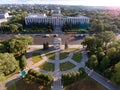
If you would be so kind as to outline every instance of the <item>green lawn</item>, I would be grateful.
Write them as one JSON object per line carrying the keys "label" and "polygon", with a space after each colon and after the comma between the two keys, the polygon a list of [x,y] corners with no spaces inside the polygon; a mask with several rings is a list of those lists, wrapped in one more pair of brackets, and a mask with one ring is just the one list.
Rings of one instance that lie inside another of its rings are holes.
{"label": "green lawn", "polygon": [[7,87],[7,89],[5,90],[51,90],[50,87],[51,86],[39,86],[41,85],[33,82],[32,83],[28,82],[27,82],[22,79],[22,80],[17,81],[17,82],[12,84],[11,86]]}
{"label": "green lawn", "polygon": [[32,61],[34,64],[40,61],[41,59],[40,53],[33,53],[32,56]]}
{"label": "green lawn", "polygon": [[69,52],[61,52],[60,55],[59,59],[61,60],[67,58],[69,54]]}
{"label": "green lawn", "polygon": [[82,56],[81,52],[75,52],[73,55],[72,59],[77,62],[79,63],[81,61],[82,57]]}
{"label": "green lawn", "polygon": [[50,59],[55,60],[55,53],[47,53],[46,56]]}
{"label": "green lawn", "polygon": [[118,62],[115,66],[115,71],[117,72],[113,73],[113,74],[111,79],[113,83],[114,83],[120,86],[120,62]]}
{"label": "green lawn", "polygon": [[45,70],[48,71],[54,71],[55,65],[52,63],[46,62],[39,66],[40,68]]}
{"label": "green lawn", "polygon": [[79,81],[74,83],[71,85],[65,87],[64,90],[107,90],[107,89],[97,82],[89,77],[85,77],[87,78],[84,78],[80,80]]}
{"label": "green lawn", "polygon": [[75,65],[68,61],[64,63],[60,63],[60,69],[61,71],[65,71],[71,69],[75,67]]}

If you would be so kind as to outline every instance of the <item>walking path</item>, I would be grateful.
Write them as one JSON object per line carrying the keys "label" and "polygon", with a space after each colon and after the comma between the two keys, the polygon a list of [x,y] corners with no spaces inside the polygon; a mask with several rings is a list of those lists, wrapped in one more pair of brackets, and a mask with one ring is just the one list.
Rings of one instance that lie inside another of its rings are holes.
{"label": "walking path", "polygon": [[0,83],[0,90],[6,90],[6,88],[15,82],[21,79],[23,77],[20,77],[20,74],[16,74],[14,75],[6,80],[7,81],[1,82]]}
{"label": "walking path", "polygon": [[[68,57],[62,60],[59,60],[59,51],[56,51],[55,56],[55,60],[51,60],[47,58],[45,54],[43,54],[41,55],[42,59],[41,61],[35,64],[32,63],[32,57],[31,59],[32,53],[31,53],[27,56],[29,57],[27,61],[28,65],[28,69],[34,69],[39,71],[43,73],[48,73],[52,75],[54,79],[53,84],[51,87],[52,90],[63,90],[63,88],[61,84],[61,76],[62,74],[76,71],[81,67],[83,67],[84,68],[86,73],[92,78],[101,84],[105,87],[110,90],[120,90],[120,88],[114,85],[105,78],[103,77],[99,74],[92,70],[91,70],[87,67],[85,67],[85,63],[88,59],[85,51],[83,50],[81,50],[82,55],[82,59],[80,63],[78,63],[73,60],[72,61],[72,57],[74,52],[70,52]],[[5,89],[5,87],[10,85],[10,82],[12,82],[12,83],[17,81],[17,80],[21,79],[20,75],[18,74],[17,74],[13,76],[6,81],[2,83],[0,83],[0,85],[1,89],[0,90],[3,90]],[[55,70],[53,72],[49,71],[46,71],[42,69],[38,68],[39,65],[45,62],[47,62],[54,63],[55,65]],[[71,69],[64,71],[60,71],[60,63],[62,63],[66,62],[68,61],[75,65],[75,67]],[[38,51],[37,51],[38,53],[40,52]]]}
{"label": "walking path", "polygon": [[110,82],[108,82],[110,81],[99,74],[92,70],[87,67],[85,67],[85,70],[88,75],[99,83],[103,85],[105,87],[110,90],[120,90],[120,88],[115,85],[114,85]]}
{"label": "walking path", "polygon": [[61,90],[62,89],[61,84],[61,74],[59,64],[59,53],[57,51],[55,54],[56,58],[55,56],[55,71],[53,72],[53,76],[54,80],[53,83],[52,90]]}

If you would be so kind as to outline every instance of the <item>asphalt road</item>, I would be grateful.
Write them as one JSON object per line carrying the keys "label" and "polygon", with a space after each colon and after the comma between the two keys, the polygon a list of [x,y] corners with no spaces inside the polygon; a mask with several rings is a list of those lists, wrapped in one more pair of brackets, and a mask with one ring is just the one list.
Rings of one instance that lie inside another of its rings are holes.
{"label": "asphalt road", "polygon": [[[53,45],[53,41],[55,37],[54,38],[53,34],[50,34],[50,37],[44,37],[40,34],[26,34],[32,36],[34,40],[34,45],[41,45],[45,42],[49,42],[50,45]],[[83,39],[80,38],[82,37],[78,36],[80,35],[72,37],[71,34],[59,34],[58,37],[62,38],[62,44],[66,44],[64,43],[66,42],[71,45],[77,44],[81,44],[80,43]],[[8,34],[0,34],[0,40],[7,40],[15,36],[16,35]]]}
{"label": "asphalt road", "polygon": [[110,90],[120,90],[120,88],[119,87],[115,85],[110,82],[108,81],[110,80],[108,80],[104,77],[94,71],[89,69],[90,68],[85,67],[86,74],[87,72],[89,76],[101,84],[105,87]]}

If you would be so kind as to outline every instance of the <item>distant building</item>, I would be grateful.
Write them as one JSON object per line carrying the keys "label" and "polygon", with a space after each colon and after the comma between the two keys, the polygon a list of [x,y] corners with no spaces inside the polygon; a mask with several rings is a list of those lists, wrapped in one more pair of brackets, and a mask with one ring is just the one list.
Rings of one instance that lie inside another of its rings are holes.
{"label": "distant building", "polygon": [[56,13],[61,14],[61,11],[59,6],[57,9],[51,10],[51,12],[52,14]]}
{"label": "distant building", "polygon": [[9,17],[9,14],[7,13],[0,13],[0,19],[5,19]]}
{"label": "distant building", "polygon": [[70,17],[63,16],[62,14],[54,14],[51,16],[47,16],[44,14],[29,14],[26,18],[25,16],[25,21],[26,25],[30,24],[31,23],[48,23],[48,22],[53,24],[54,25],[60,25],[61,26],[66,23],[70,23],[75,24],[79,23],[83,24],[84,23],[89,24],[90,19],[88,17],[84,16]]}
{"label": "distant building", "polygon": [[84,16],[78,16],[74,17],[64,16],[61,14],[61,12],[60,8],[57,8],[57,10],[53,10],[52,13],[52,15],[51,16],[47,16],[44,14],[29,14],[26,18],[25,16],[25,21],[26,25],[33,23],[48,23],[48,22],[54,25],[55,26],[59,25],[60,26],[61,26],[66,23],[76,24],[80,24],[78,23],[83,24],[89,24],[90,19],[88,17]]}

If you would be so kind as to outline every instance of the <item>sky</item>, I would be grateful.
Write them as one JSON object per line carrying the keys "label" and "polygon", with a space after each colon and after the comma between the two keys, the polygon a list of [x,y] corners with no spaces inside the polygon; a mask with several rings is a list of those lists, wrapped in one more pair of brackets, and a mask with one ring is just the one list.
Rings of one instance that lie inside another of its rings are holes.
{"label": "sky", "polygon": [[120,0],[0,0],[0,4],[54,4],[69,5],[78,5],[93,6],[117,6],[118,7],[119,6],[120,8]]}

